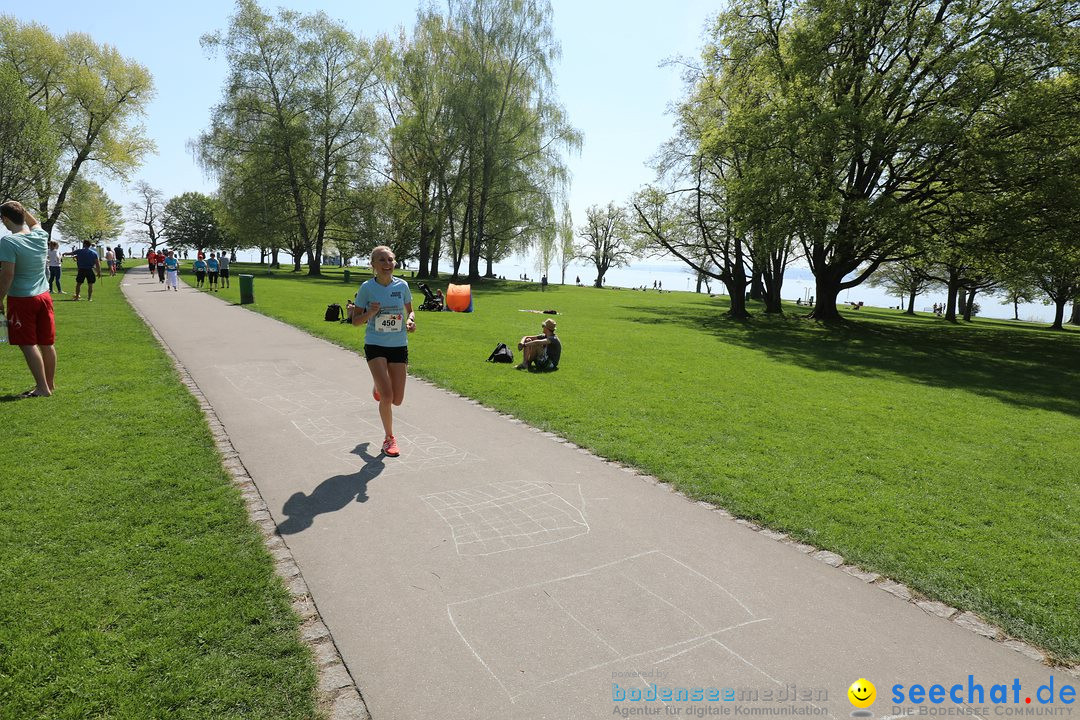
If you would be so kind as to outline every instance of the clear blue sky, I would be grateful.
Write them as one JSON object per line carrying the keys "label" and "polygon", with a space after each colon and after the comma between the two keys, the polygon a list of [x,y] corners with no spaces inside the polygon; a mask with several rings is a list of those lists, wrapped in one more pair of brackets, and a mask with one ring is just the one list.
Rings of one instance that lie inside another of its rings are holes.
{"label": "clear blue sky", "polygon": [[[677,67],[658,67],[665,58],[697,55],[706,21],[718,8],[720,3],[692,0],[665,3],[606,0],[553,0],[554,30],[564,54],[555,71],[559,98],[567,109],[571,122],[585,134],[581,154],[567,159],[573,175],[569,200],[575,225],[581,225],[588,205],[625,201],[633,191],[653,178],[646,163],[673,131],[667,106],[682,95],[682,82]],[[55,34],[77,31],[86,32],[98,42],[115,46],[122,54],[147,66],[153,75],[157,92],[144,123],[158,150],[131,179],[144,179],[170,197],[189,190],[212,192],[216,185],[201,174],[185,145],[207,126],[210,108],[220,100],[225,66],[219,58],[208,58],[198,43],[202,34],[225,28],[234,8],[231,3],[193,0],[156,6],[144,1],[41,0],[1,11],[44,24]],[[306,12],[322,10],[368,39],[414,25],[416,3],[363,0],[287,0],[263,3],[263,8],[287,7]],[[130,198],[123,183],[103,182],[113,199],[126,205]]]}

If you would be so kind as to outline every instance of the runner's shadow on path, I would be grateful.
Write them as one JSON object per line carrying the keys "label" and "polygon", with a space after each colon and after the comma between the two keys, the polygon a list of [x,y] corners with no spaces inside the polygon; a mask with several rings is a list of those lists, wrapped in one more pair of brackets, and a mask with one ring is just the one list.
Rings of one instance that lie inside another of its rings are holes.
{"label": "runner's shadow on path", "polygon": [[383,472],[385,456],[381,452],[377,455],[371,455],[368,451],[368,443],[362,443],[351,452],[365,460],[365,466],[357,472],[349,475],[338,475],[325,480],[308,495],[302,492],[294,493],[285,503],[282,510],[287,519],[278,525],[278,532],[283,535],[295,534],[310,528],[317,515],[341,510],[354,501],[360,503],[368,501],[367,484]]}

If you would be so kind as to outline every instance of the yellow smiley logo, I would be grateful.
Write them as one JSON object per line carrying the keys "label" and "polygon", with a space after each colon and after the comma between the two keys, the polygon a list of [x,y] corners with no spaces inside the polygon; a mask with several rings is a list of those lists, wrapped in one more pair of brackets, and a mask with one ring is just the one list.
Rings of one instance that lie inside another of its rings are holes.
{"label": "yellow smiley logo", "polygon": [[848,697],[851,704],[857,708],[866,708],[873,704],[876,698],[876,688],[872,683],[861,677],[848,688]]}

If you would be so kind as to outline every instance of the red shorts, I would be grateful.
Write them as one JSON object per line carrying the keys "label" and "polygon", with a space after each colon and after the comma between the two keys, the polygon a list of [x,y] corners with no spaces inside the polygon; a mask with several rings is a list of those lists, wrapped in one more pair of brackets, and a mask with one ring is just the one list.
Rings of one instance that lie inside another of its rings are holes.
{"label": "red shorts", "polygon": [[7,297],[8,340],[11,345],[53,345],[55,341],[55,324],[52,300],[49,292],[31,297]]}

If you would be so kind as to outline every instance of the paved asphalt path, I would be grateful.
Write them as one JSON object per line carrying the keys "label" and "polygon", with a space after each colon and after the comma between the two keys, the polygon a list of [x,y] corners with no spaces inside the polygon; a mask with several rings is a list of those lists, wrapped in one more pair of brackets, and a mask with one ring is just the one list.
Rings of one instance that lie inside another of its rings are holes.
{"label": "paved asphalt path", "polygon": [[[375,720],[433,719],[598,718],[650,713],[666,716],[752,715],[844,718],[854,712],[846,691],[860,677],[875,683],[878,697],[870,709],[878,719],[901,712],[903,707],[955,714],[969,712],[947,698],[939,705],[892,702],[892,686],[963,684],[962,699],[968,703],[968,675],[989,695],[992,684],[1010,684],[1008,709],[1036,709],[1035,690],[1055,676],[1055,691],[1078,680],[977,634],[774,538],[543,433],[411,378],[404,405],[395,411],[401,458],[380,456],[381,429],[363,356],[185,285],[177,294],[137,270],[125,276],[123,291],[179,358],[215,409],[277,523]],[[670,701],[632,701],[634,690],[672,692]],[[1012,703],[1013,678],[1021,680],[1020,704]],[[977,706],[994,716],[1003,716],[1006,706]],[[425,343],[422,321],[411,343]],[[702,687],[701,701],[688,693]]]}

